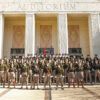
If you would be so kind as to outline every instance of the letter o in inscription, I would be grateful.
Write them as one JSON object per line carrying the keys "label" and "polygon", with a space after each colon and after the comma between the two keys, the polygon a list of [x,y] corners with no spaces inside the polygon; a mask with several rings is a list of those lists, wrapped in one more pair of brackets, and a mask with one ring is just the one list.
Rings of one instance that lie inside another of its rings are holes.
{"label": "letter o in inscription", "polygon": [[46,9],[51,9],[52,7],[52,5],[50,4],[46,5],[45,6]]}

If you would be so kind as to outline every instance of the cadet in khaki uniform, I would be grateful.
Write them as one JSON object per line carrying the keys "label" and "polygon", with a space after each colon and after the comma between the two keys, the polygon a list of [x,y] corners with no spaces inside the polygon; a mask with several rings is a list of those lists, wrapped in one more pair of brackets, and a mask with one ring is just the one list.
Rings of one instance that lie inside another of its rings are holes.
{"label": "cadet in khaki uniform", "polygon": [[64,60],[63,68],[64,70],[64,81],[66,84],[68,77],[67,71],[68,69],[69,63],[68,62],[68,58]]}
{"label": "cadet in khaki uniform", "polygon": [[99,82],[100,82],[100,61],[99,60],[95,60],[95,66],[94,64],[95,68],[95,84],[97,81],[97,77]]}
{"label": "cadet in khaki uniform", "polygon": [[44,66],[43,74],[44,76],[44,89],[46,89],[46,85],[49,84],[49,88],[51,88],[51,68],[49,64],[48,62],[46,66]]}
{"label": "cadet in khaki uniform", "polygon": [[16,68],[15,70],[14,65],[13,61],[12,61],[8,71],[8,89],[10,86],[12,82],[15,89],[15,83],[16,85],[15,78],[15,72]]}
{"label": "cadet in khaki uniform", "polygon": [[7,62],[4,60],[3,59],[1,64],[2,70],[2,75],[3,87],[5,87],[5,83],[7,82]]}
{"label": "cadet in khaki uniform", "polygon": [[89,61],[86,61],[83,67],[84,67],[85,80],[86,84],[88,82],[88,78],[90,83],[92,82],[91,71],[90,72],[91,67]]}
{"label": "cadet in khaki uniform", "polygon": [[50,64],[52,71],[52,78],[51,76],[52,80],[51,78],[51,84],[54,83],[55,83],[55,63],[53,58],[50,63]]}
{"label": "cadet in khaki uniform", "polygon": [[68,86],[69,88],[72,82],[73,86],[74,88],[75,86],[75,76],[74,69],[75,71],[74,64],[72,61],[69,61],[68,74]]}
{"label": "cadet in khaki uniform", "polygon": [[31,83],[32,83],[32,70],[33,62],[31,61],[29,61],[28,66],[29,64],[29,69],[28,67],[29,70],[28,76],[29,75],[28,81]]}
{"label": "cadet in khaki uniform", "polygon": [[18,59],[14,59],[14,63],[15,73],[15,80],[17,84],[19,81],[19,68]]}
{"label": "cadet in khaki uniform", "polygon": [[22,89],[25,82],[26,85],[26,89],[28,89],[28,67],[26,62],[24,62],[22,68],[21,81],[21,87]]}
{"label": "cadet in khaki uniform", "polygon": [[0,80],[1,86],[3,84],[4,80],[4,67],[2,66],[3,62],[4,61],[0,61]]}
{"label": "cadet in khaki uniform", "polygon": [[76,61],[74,66],[75,68],[75,79],[77,83],[77,84],[79,88],[80,82],[83,88],[83,78],[84,80],[83,68],[82,61],[80,60],[78,61]]}
{"label": "cadet in khaki uniform", "polygon": [[18,61],[17,74],[17,83],[21,83],[22,75],[23,70],[23,66],[24,62],[23,64],[22,60],[20,60]]}
{"label": "cadet in khaki uniform", "polygon": [[64,71],[61,65],[60,64],[56,65],[56,89],[58,89],[59,82],[61,85],[61,89],[65,89],[63,87],[63,77]]}
{"label": "cadet in khaki uniform", "polygon": [[[34,89],[35,89],[35,83],[37,87],[37,89],[39,89],[38,84],[39,86],[39,78],[40,70],[38,65],[36,64],[32,69],[32,77],[33,79],[31,84],[33,84],[34,86],[33,90]],[[32,89],[32,85],[31,86]]]}

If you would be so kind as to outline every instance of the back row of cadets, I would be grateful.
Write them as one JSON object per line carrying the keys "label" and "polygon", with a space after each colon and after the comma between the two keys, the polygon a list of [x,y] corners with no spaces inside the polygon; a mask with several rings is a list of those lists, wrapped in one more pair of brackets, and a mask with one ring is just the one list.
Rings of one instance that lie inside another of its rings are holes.
{"label": "back row of cadets", "polygon": [[97,55],[92,59],[91,58],[89,55],[85,58],[81,57],[70,56],[69,58],[67,55],[61,56],[63,55],[56,55],[50,56],[52,55],[46,56],[41,55],[43,56],[38,55],[40,56],[30,57],[17,58],[9,59],[5,58],[0,60],[0,82],[3,87],[7,86],[5,85],[7,84],[9,88],[12,83],[14,87],[19,84],[21,85],[21,87],[22,89],[25,84],[27,89],[29,84],[31,89],[35,89],[37,87],[38,90],[39,88],[39,84],[44,84],[44,89],[46,89],[46,86],[49,85],[49,88],[52,88],[52,84],[55,84],[56,82],[56,89],[58,89],[58,85],[60,84],[61,85],[61,89],[64,89],[64,84],[65,86],[67,82],[69,88],[72,83],[73,87],[74,87],[77,85],[78,88],[81,84],[81,86],[84,87],[84,83],[92,83],[90,84],[96,83],[100,83],[100,60]]}

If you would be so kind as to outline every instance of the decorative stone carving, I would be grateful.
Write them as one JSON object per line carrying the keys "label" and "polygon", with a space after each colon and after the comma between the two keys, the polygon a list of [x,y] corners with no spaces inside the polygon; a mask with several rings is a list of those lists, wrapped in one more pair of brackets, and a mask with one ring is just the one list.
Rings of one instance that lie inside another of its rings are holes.
{"label": "decorative stone carving", "polygon": [[69,42],[69,48],[80,48],[80,38],[79,29],[79,25],[69,25],[68,28],[68,33],[69,31],[68,35],[70,36],[68,36]]}
{"label": "decorative stone carving", "polygon": [[12,47],[15,48],[24,48],[24,44],[25,32],[25,27],[21,25],[15,25],[17,26],[13,26],[13,42],[11,43],[13,43]]}
{"label": "decorative stone carving", "polygon": [[51,48],[52,46],[52,26],[50,25],[40,25],[40,47],[43,48]]}

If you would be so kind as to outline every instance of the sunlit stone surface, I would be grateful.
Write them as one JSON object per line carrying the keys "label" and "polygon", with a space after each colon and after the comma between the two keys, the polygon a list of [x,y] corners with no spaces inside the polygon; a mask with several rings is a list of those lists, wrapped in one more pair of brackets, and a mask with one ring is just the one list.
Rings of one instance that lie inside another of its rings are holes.
{"label": "sunlit stone surface", "polygon": [[89,87],[86,86],[85,88],[67,88],[63,91],[59,89],[60,90],[54,91],[56,90],[52,91],[52,100],[100,100],[100,86],[95,86],[91,87],[87,86]]}
{"label": "sunlit stone surface", "polygon": [[17,89],[9,89],[5,88],[7,89],[0,88],[0,100],[100,100],[100,86],[98,85],[95,85],[91,86],[85,86],[85,88],[73,88],[72,87],[70,88],[65,87],[64,90],[61,90],[59,87],[58,90],[55,90],[55,87],[52,88],[52,90],[43,90],[43,87],[40,86],[40,90],[33,90],[27,89],[29,90],[23,89],[18,89],[20,88],[18,85]]}

